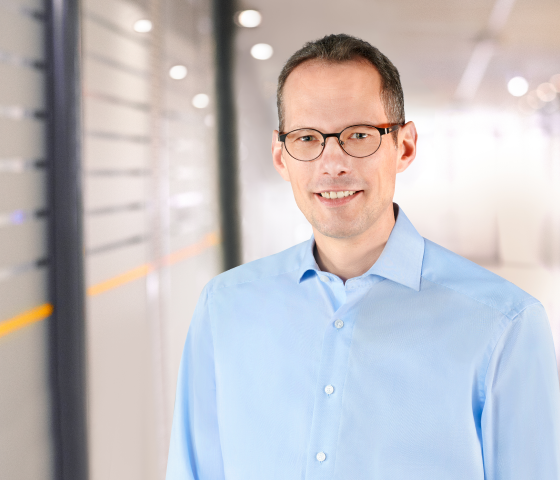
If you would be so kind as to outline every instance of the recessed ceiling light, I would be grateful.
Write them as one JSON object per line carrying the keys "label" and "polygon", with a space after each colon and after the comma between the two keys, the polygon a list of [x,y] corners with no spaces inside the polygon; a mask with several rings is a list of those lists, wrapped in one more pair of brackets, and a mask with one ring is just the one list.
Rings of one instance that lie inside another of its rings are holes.
{"label": "recessed ceiling light", "polygon": [[201,93],[194,96],[192,100],[192,103],[195,108],[197,108],[201,109],[207,107],[209,103],[209,96],[205,94]]}
{"label": "recessed ceiling light", "polygon": [[142,33],[147,33],[151,31],[152,29],[152,23],[150,20],[146,19],[140,19],[135,22],[133,27],[135,32]]}
{"label": "recessed ceiling light", "polygon": [[187,75],[187,70],[186,66],[182,65],[176,65],[172,67],[171,67],[169,71],[169,76],[173,79],[179,80],[184,79]]}
{"label": "recessed ceiling light", "polygon": [[528,83],[526,79],[522,77],[518,76],[511,79],[508,83],[507,87],[510,94],[517,97],[523,96],[528,90]]}
{"label": "recessed ceiling light", "polygon": [[256,27],[260,25],[262,21],[262,15],[256,10],[245,10],[238,13],[237,18],[237,23],[241,26],[248,28],[252,28]]}
{"label": "recessed ceiling light", "polygon": [[262,60],[266,60],[272,57],[273,53],[273,48],[268,44],[263,43],[259,43],[254,45],[251,49],[251,55],[256,59]]}

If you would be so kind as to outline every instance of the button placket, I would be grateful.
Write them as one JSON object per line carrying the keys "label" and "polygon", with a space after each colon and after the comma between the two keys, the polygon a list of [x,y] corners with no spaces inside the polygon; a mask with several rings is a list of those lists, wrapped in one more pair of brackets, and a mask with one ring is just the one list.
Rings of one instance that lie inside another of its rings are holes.
{"label": "button placket", "polygon": [[[319,383],[317,387],[309,443],[309,455],[307,459],[306,480],[318,480],[332,474],[332,470],[336,461],[337,439],[342,411],[342,390],[346,376],[355,314],[346,307],[337,309],[324,332],[324,340],[317,380]],[[319,460],[317,452],[325,454],[325,460]],[[331,282],[330,286],[335,285]]]}

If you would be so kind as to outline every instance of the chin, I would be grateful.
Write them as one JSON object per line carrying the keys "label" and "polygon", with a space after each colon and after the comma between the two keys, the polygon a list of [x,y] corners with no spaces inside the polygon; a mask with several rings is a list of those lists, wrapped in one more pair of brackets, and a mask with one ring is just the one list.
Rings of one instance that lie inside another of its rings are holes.
{"label": "chin", "polygon": [[351,238],[359,235],[365,232],[367,229],[362,221],[357,220],[343,223],[339,222],[327,223],[318,222],[312,223],[313,227],[324,236],[339,239]]}

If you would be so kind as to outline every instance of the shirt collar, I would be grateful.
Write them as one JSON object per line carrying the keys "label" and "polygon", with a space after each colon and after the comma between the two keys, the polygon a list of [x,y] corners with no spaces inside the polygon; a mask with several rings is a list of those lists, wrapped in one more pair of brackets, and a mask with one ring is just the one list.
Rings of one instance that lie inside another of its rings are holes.
{"label": "shirt collar", "polygon": [[[422,265],[424,252],[424,240],[398,205],[394,203],[396,214],[396,221],[392,231],[381,255],[375,263],[362,277],[366,277],[370,275],[377,275],[401,284],[413,289],[419,291]],[[315,243],[313,235],[308,242],[304,242],[298,278],[300,282],[312,272],[318,273],[320,271],[313,254]]]}

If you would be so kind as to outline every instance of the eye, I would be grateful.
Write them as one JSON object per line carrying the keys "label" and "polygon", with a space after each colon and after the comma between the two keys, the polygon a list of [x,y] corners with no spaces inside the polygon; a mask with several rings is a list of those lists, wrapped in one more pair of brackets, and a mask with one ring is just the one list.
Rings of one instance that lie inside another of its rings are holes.
{"label": "eye", "polygon": [[304,142],[310,142],[316,139],[315,138],[315,137],[311,135],[306,135],[298,138],[299,141]]}
{"label": "eye", "polygon": [[368,135],[367,133],[363,133],[355,132],[357,133],[353,133],[350,138],[354,139],[363,140],[361,139],[365,139],[369,136]]}

